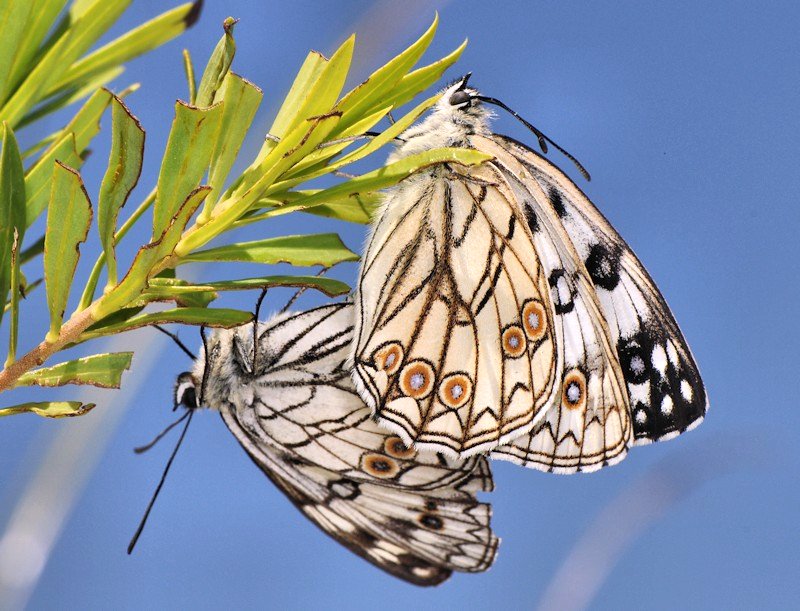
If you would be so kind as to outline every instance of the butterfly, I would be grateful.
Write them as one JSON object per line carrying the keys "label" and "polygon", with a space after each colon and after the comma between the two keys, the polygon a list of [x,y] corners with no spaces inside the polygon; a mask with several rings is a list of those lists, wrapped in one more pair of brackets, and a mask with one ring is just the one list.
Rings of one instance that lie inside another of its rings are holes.
{"label": "butterfly", "polygon": [[176,403],[192,409],[205,405],[221,412],[222,419],[254,462],[306,517],[346,548],[387,572],[416,585],[435,585],[447,579],[453,571],[477,572],[486,570],[494,560],[498,542],[490,527],[491,506],[478,501],[475,494],[493,490],[492,474],[485,456],[456,459],[409,449],[399,438],[375,425],[368,408],[356,393],[345,363],[352,342],[353,308],[351,303],[337,303],[302,312],[278,315],[264,323],[213,332],[204,343],[204,354],[197,359],[193,371],[180,374],[176,386]]}
{"label": "butterfly", "polygon": [[428,117],[403,133],[391,160],[439,147],[471,148],[491,156],[489,161],[469,167],[453,163],[435,166],[411,176],[388,192],[376,217],[364,255],[355,297],[356,329],[351,359],[355,384],[379,424],[398,435],[407,446],[463,458],[482,453],[542,470],[565,473],[592,471],[622,460],[630,446],[671,438],[700,424],[708,407],[706,394],[694,359],[662,295],[634,253],[582,191],[560,169],[522,143],[491,131],[489,103],[508,109],[535,133],[544,153],[548,142],[564,153],[588,176],[576,159],[502,103],[467,87],[468,75],[446,89]]}

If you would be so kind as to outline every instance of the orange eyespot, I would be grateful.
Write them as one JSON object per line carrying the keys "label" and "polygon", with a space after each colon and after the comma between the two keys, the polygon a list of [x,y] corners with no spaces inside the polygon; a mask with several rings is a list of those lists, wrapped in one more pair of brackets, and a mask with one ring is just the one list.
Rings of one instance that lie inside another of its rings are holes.
{"label": "orange eyespot", "polygon": [[399,471],[399,465],[393,459],[381,454],[368,454],[363,456],[362,461],[362,470],[371,475],[377,478],[384,479],[389,479],[394,477]]}
{"label": "orange eyespot", "polygon": [[400,438],[395,436],[387,438],[384,443],[384,451],[389,455],[399,459],[408,459],[412,458],[416,455],[416,451],[412,448],[407,448]]}
{"label": "orange eyespot", "polygon": [[373,355],[374,364],[379,369],[385,371],[388,375],[392,375],[398,371],[402,364],[404,354],[402,346],[397,342],[390,342],[378,348]]}
{"label": "orange eyespot", "polygon": [[514,358],[519,357],[526,352],[527,344],[527,340],[521,328],[516,325],[511,325],[503,331],[502,340],[503,349],[507,356]]}
{"label": "orange eyespot", "polygon": [[562,390],[562,404],[569,409],[581,409],[585,407],[587,399],[586,382],[584,375],[580,370],[574,369],[565,375]]}
{"label": "orange eyespot", "polygon": [[472,382],[466,375],[459,373],[455,373],[447,376],[443,379],[439,386],[439,399],[446,405],[450,407],[457,408],[462,406],[467,403],[471,396],[472,390]]}
{"label": "orange eyespot", "polygon": [[522,320],[526,335],[529,339],[534,341],[539,339],[545,334],[547,327],[547,318],[543,307],[538,301],[529,301],[524,306],[522,310]]}
{"label": "orange eyespot", "polygon": [[415,399],[423,398],[429,394],[433,387],[435,379],[435,375],[432,367],[423,361],[411,361],[403,370],[400,377],[400,389],[405,395]]}

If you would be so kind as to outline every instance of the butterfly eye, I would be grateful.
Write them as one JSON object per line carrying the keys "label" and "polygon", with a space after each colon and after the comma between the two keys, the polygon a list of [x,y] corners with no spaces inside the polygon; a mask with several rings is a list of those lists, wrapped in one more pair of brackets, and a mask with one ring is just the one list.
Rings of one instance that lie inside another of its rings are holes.
{"label": "butterfly eye", "polygon": [[570,409],[582,409],[586,404],[586,382],[583,374],[576,369],[569,372],[564,378],[562,390],[562,401],[563,405]]}
{"label": "butterfly eye", "polygon": [[458,90],[453,93],[449,99],[450,106],[459,106],[464,105],[469,106],[472,98],[469,93],[464,90]]}
{"label": "butterfly eye", "polygon": [[521,328],[516,325],[511,325],[504,330],[502,337],[502,341],[503,349],[506,355],[512,358],[516,358],[524,354],[527,347],[525,335],[523,333]]}

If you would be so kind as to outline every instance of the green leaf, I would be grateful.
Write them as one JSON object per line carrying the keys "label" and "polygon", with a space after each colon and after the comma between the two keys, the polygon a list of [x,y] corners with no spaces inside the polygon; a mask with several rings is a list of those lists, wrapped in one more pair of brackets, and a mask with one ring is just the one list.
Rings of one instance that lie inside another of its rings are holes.
{"label": "green leaf", "polygon": [[438,26],[438,13],[428,30],[414,43],[407,49],[376,71],[363,83],[350,92],[337,104],[336,109],[344,113],[339,128],[344,129],[375,108],[386,106],[386,97],[400,80],[419,59],[430,44]]}
{"label": "green leaf", "polygon": [[24,127],[48,115],[87,97],[119,76],[124,72],[124,67],[114,67],[95,76],[80,86],[67,89],[51,97],[25,115],[18,123],[18,128]]}
{"label": "green leaf", "polygon": [[105,388],[120,388],[122,373],[130,368],[133,352],[119,352],[93,355],[26,372],[16,381],[16,386],[34,386],[53,387],[71,384],[82,385],[90,385]]}
{"label": "green leaf", "polygon": [[[351,36],[341,45],[329,60],[314,52],[307,57],[270,131],[273,136],[282,139],[305,121],[317,116],[328,114],[336,101],[344,85],[352,58],[355,37]],[[267,140],[256,159],[256,164],[260,163],[276,145]]]}
{"label": "green leaf", "polygon": [[443,73],[458,60],[466,47],[466,39],[458,48],[443,58],[433,63],[418,69],[404,76],[392,90],[384,101],[386,103],[391,103],[394,107],[398,107],[408,102],[420,92],[426,89],[439,80]]}
{"label": "green leaf", "polygon": [[408,156],[386,166],[326,189],[282,207],[271,210],[261,215],[261,219],[268,218],[299,210],[303,210],[352,195],[368,193],[392,186],[404,179],[429,166],[447,162],[465,165],[475,165],[489,160],[493,157],[473,149],[449,148],[439,148]]}
{"label": "green leaf", "polygon": [[193,285],[182,279],[175,278],[153,277],[148,281],[148,286],[142,294],[141,299],[143,304],[158,302],[172,301],[181,307],[206,307],[219,296],[212,288],[200,287]]}
{"label": "green leaf", "polygon": [[[66,4],[66,0],[30,0],[31,10],[30,17],[24,30],[24,34],[19,45],[10,71],[7,77],[8,87],[7,92],[12,91],[31,70],[33,61],[46,35],[51,29],[58,15]],[[7,96],[0,97],[0,104],[5,103]]]}
{"label": "green leaf", "polygon": [[[371,222],[382,201],[382,194],[374,192],[341,195],[328,200],[324,204],[316,205],[302,212],[324,217],[361,224],[367,224]],[[314,190],[294,191],[279,195],[270,196],[270,198],[259,201],[258,206],[262,208],[276,208],[299,201],[322,191]],[[265,214],[256,212],[242,219],[239,224],[244,225],[263,220]]]}
{"label": "green leaf", "polygon": [[33,413],[43,417],[56,418],[80,416],[85,414],[95,407],[95,404],[84,404],[78,401],[56,401],[52,402],[32,402],[4,408],[0,408],[0,417],[14,415],[24,413]]}
{"label": "green leaf", "polygon": [[11,86],[10,79],[13,64],[23,43],[33,4],[30,0],[4,0],[0,5],[0,30],[3,36],[0,46],[0,104],[4,101]]}
{"label": "green leaf", "polygon": [[206,107],[215,102],[215,94],[222,84],[231,66],[236,50],[233,34],[233,28],[238,21],[229,16],[223,23],[224,33],[214,50],[205,69],[197,90],[196,105],[200,107]]}
{"label": "green leaf", "polygon": [[113,324],[103,327],[94,327],[80,336],[79,342],[104,336],[113,335],[150,325],[174,323],[228,328],[238,326],[252,321],[253,313],[233,309],[215,308],[177,308],[135,316],[121,323]]}
{"label": "green leaf", "polygon": [[80,176],[78,172],[57,162],[54,172],[50,203],[48,209],[44,256],[45,284],[48,306],[50,311],[51,325],[45,341],[53,342],[58,337],[79,256],[79,244],[86,240],[92,217],[92,207]]}
{"label": "green leaf", "polygon": [[18,255],[19,245],[19,236],[16,227],[14,232],[11,256],[10,293],[9,307],[11,314],[11,320],[9,336],[9,346],[8,355],[5,364],[6,368],[16,360],[16,355],[18,335],[19,312],[20,280],[20,264]]}
{"label": "green leaf", "polygon": [[30,226],[39,216],[47,206],[51,195],[53,174],[56,160],[71,167],[79,168],[82,162],[75,144],[75,135],[71,132],[67,132],[50,148],[37,161],[30,169],[25,177],[25,184],[27,196],[26,211],[26,226]]}
{"label": "green leaf", "polygon": [[114,97],[108,89],[99,89],[87,100],[62,131],[62,133],[72,132],[75,136],[75,147],[79,154],[83,153],[100,129],[100,119]]}
{"label": "green leaf", "polygon": [[129,61],[162,45],[184,32],[192,24],[187,18],[194,14],[197,3],[185,3],[160,15],[149,21],[142,24],[72,64],[59,80],[51,86],[51,91],[60,90],[90,80],[100,73]]}
{"label": "green leaf", "polygon": [[[12,271],[12,254],[16,233],[20,244],[23,238],[26,225],[25,199],[26,195],[22,161],[15,136],[10,126],[4,123],[3,127],[2,150],[0,154],[0,302],[5,305],[11,281]],[[2,312],[0,312],[0,320],[2,320]]]}
{"label": "green leaf", "polygon": [[98,228],[108,270],[108,287],[114,286],[117,282],[117,271],[114,234],[116,230],[118,213],[125,204],[130,194],[137,183],[140,175],[143,161],[145,134],[138,120],[129,110],[122,101],[115,97],[112,102],[112,144],[107,169],[100,187],[98,202]]}
{"label": "green leaf", "polygon": [[86,4],[86,10],[56,41],[36,63],[34,67],[0,112],[0,118],[14,125],[25,115],[30,107],[50,93],[52,84],[57,82],[71,64],[95,42],[120,17],[132,0],[117,0],[113,2],[106,0],[96,0]]}
{"label": "green leaf", "polygon": [[179,101],[176,104],[176,112],[164,155],[158,180],[158,190],[153,215],[153,237],[158,238],[166,228],[170,220],[192,191],[198,186],[208,167],[217,139],[223,113],[223,104],[217,104],[208,108],[196,108]]}
{"label": "green leaf", "polygon": [[[260,277],[221,281],[216,281],[195,285],[186,283],[172,286],[164,285],[164,295],[168,294],[171,289],[181,293],[195,293],[249,290],[260,289],[272,287],[287,287],[308,288],[318,290],[331,297],[338,296],[349,292],[350,288],[347,284],[334,279],[315,276],[265,276]],[[149,290],[156,289],[151,280],[151,286]]]}
{"label": "green leaf", "polygon": [[222,191],[225,181],[238,154],[245,137],[263,97],[262,90],[236,74],[229,72],[226,76],[217,98],[224,101],[220,132],[212,158],[209,174],[209,180],[212,190],[206,200],[206,204],[198,220],[199,225],[209,221],[213,207]]}
{"label": "green leaf", "polygon": [[189,95],[188,100],[190,105],[195,105],[196,101],[196,91],[197,93],[196,85],[195,72],[190,53],[188,49],[183,50],[184,69],[187,80]]}
{"label": "green leaf", "polygon": [[[322,71],[329,61],[316,51],[311,51],[306,58],[279,110],[271,127],[269,133],[279,139],[283,138],[297,122],[298,111],[309,97],[311,89],[317,81]],[[274,147],[274,143],[267,141],[257,157],[256,162],[260,161]]]}
{"label": "green leaf", "polygon": [[232,244],[193,253],[182,259],[180,263],[220,261],[235,262],[254,262],[266,264],[288,263],[300,267],[319,265],[328,267],[344,261],[357,261],[359,257],[345,246],[337,234],[317,234],[284,236],[249,242]]}
{"label": "green leaf", "polygon": [[205,244],[231,226],[248,211],[273,183],[275,179],[312,150],[333,130],[340,116],[334,114],[317,117],[310,121],[299,125],[279,143],[261,163],[261,168],[251,167],[242,182],[232,195],[215,206],[214,213],[207,223],[195,227],[184,235],[175,249],[175,254],[179,257],[184,257],[189,253]]}

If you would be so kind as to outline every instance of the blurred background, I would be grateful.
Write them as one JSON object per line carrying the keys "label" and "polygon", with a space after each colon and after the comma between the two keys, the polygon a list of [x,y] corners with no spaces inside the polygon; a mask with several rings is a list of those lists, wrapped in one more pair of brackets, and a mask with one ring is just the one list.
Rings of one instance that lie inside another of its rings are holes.
{"label": "blurred background", "polygon": [[[800,403],[792,390],[798,378],[798,312],[800,84],[799,10],[795,2],[575,2],[452,0],[367,0],[331,1],[208,0],[198,25],[174,42],[130,64],[116,88],[138,81],[143,87],[126,101],[148,132],[140,198],[155,182],[176,99],[187,97],[180,50],[186,46],[201,67],[219,38],[224,17],[237,16],[235,71],[262,87],[266,97],[237,167],[248,165],[308,49],[329,53],[352,32],[358,33],[352,86],[420,35],[438,9],[442,24],[426,59],[442,57],[468,36],[470,44],[448,79],[472,70],[472,85],[501,99],[578,157],[593,175],[592,183],[578,182],[639,254],[671,305],[700,365],[711,399],[711,411],[701,428],[672,441],[634,449],[622,464],[590,475],[555,476],[495,461],[494,528],[503,540],[495,565],[485,574],[457,575],[437,589],[419,589],[387,576],[333,542],[302,517],[249,460],[215,413],[198,413],[136,550],[130,558],[124,551],[158,480],[177,434],[141,457],[131,452],[170,422],[173,380],[191,362],[158,332],[147,329],[115,340],[108,349],[134,348],[137,355],[120,391],[57,390],[47,396],[97,401],[98,407],[87,417],[55,421],[20,415],[0,422],[0,608],[170,608],[384,608],[640,609],[791,608],[800,597],[798,528],[800,459],[790,444],[800,422]],[[351,249],[360,250],[366,229],[292,214],[242,232],[240,238],[337,230]],[[108,155],[109,132],[103,131],[83,172],[89,193],[95,196]],[[167,8],[162,0],[138,0],[110,35],[116,35]],[[533,144],[534,138],[509,116],[501,113],[494,128]],[[47,316],[42,292],[36,296],[29,328],[45,329]],[[217,277],[213,269],[187,266],[182,273],[192,279]],[[227,301],[250,310],[257,295],[238,293]],[[353,264],[334,269],[333,275],[352,283],[358,270]],[[265,311],[280,308],[290,293],[274,292]],[[200,344],[194,329],[179,331],[193,350]],[[297,306],[323,304],[324,297],[307,293]],[[40,128],[47,134],[66,121],[62,114]],[[241,265],[234,270],[242,277],[264,273]],[[575,177],[574,167],[553,153],[550,157]],[[8,400],[44,396],[27,390]],[[364,170],[376,167],[381,157],[367,160]],[[97,252],[95,236],[83,252]],[[88,274],[86,256],[78,274]]]}

